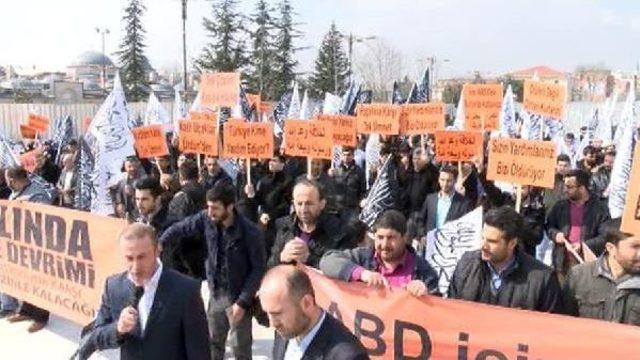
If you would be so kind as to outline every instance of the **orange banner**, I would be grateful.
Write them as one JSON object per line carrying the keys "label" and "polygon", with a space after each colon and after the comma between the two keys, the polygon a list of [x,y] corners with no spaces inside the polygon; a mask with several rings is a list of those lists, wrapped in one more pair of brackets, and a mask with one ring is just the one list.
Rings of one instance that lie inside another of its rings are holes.
{"label": "orange banner", "polygon": [[135,148],[139,158],[152,158],[158,156],[164,156],[169,154],[165,134],[162,125],[152,125],[148,126],[133,128],[132,131],[135,141]]}
{"label": "orange banner", "polygon": [[20,132],[23,139],[34,139],[39,131],[37,129],[30,127],[32,126],[20,124]]}
{"label": "orange banner", "polygon": [[626,200],[621,227],[622,231],[638,235],[640,235],[640,146],[636,144],[635,149],[632,168],[627,193]]}
{"label": "orange banner", "polygon": [[483,136],[481,132],[477,131],[435,131],[435,145],[436,159],[439,161],[471,161],[474,157],[483,155]]}
{"label": "orange banner", "polygon": [[499,130],[499,119],[503,97],[503,91],[502,84],[465,84],[463,88],[464,95],[465,129],[475,131],[484,130]]}
{"label": "orange banner", "polygon": [[179,121],[179,150],[185,153],[202,154],[212,156],[218,156],[217,123],[206,120],[187,120],[185,121]]}
{"label": "orange banner", "polygon": [[504,138],[496,138],[490,140],[487,173],[487,178],[491,180],[509,182],[522,185],[529,185],[547,188],[553,188],[555,180],[556,150],[556,143],[549,141],[534,141]]}
{"label": "orange banner", "polygon": [[43,152],[39,149],[35,149],[28,152],[24,153],[19,157],[20,163],[24,169],[28,171],[29,173],[33,173],[35,171],[37,164],[37,157]]}
{"label": "orange banner", "polygon": [[200,87],[201,93],[201,103],[203,106],[216,107],[232,107],[237,105],[240,92],[240,74],[235,72],[233,73],[203,73],[202,75]]}
{"label": "orange banner", "polygon": [[331,122],[321,121],[293,120],[286,120],[284,124],[284,136],[285,154],[292,156],[297,156],[322,159],[332,159],[333,147],[333,135],[332,126]]}
{"label": "orange banner", "polygon": [[561,85],[544,82],[529,80],[525,80],[524,87],[524,99],[523,103],[524,109],[532,113],[553,118],[560,121],[563,117],[564,106],[566,99],[566,88]]}
{"label": "orange banner", "polygon": [[48,118],[44,116],[35,114],[29,114],[28,119],[28,126],[32,128],[37,130],[38,132],[42,134],[42,133],[46,132],[49,127],[50,122]]}
{"label": "orange banner", "polygon": [[273,157],[274,153],[273,123],[246,122],[238,119],[230,119],[224,124],[223,137],[223,156],[230,158],[248,158],[269,159]]}
{"label": "orange banner", "polygon": [[118,243],[115,238],[126,225],[126,221],[79,211],[32,203],[0,200],[0,291],[48,310],[83,325],[94,319],[99,305],[106,278],[125,269],[124,265],[118,255]]}
{"label": "orange banner", "polygon": [[333,127],[333,141],[334,145],[349,146],[354,148],[357,144],[357,138],[356,134],[357,130],[357,122],[355,116],[341,115],[326,115],[318,115],[317,119],[320,121],[327,121],[332,123]]}
{"label": "orange banner", "polygon": [[434,131],[445,130],[445,107],[444,103],[422,103],[420,104],[408,104],[402,105],[402,111],[400,119],[400,134],[407,135],[417,135],[436,132]]}
{"label": "orange banner", "polygon": [[255,105],[255,107],[256,111],[260,112],[261,108],[261,96],[260,94],[256,94],[246,93],[250,108],[251,107]]}
{"label": "orange banner", "polygon": [[349,283],[331,280],[308,268],[318,304],[330,314],[339,319],[359,338],[373,359],[438,359],[481,360],[594,359],[640,359],[640,348],[632,345],[640,341],[640,328],[601,321],[521,310],[429,296],[415,297],[404,290],[374,290],[361,283]]}
{"label": "orange banner", "polygon": [[357,107],[357,127],[358,133],[364,134],[375,133],[386,135],[395,135],[399,134],[399,125],[401,113],[402,111],[400,105],[384,104],[359,104]]}
{"label": "orange banner", "polygon": [[213,112],[206,111],[204,112],[198,112],[190,111],[188,116],[189,120],[194,120],[207,121],[215,123],[217,122],[217,113]]}

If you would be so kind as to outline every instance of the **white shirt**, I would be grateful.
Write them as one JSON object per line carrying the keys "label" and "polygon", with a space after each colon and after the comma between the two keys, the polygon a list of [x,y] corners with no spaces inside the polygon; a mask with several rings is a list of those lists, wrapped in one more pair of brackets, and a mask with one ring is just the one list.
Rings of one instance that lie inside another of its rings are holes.
{"label": "white shirt", "polygon": [[300,360],[303,356],[309,346],[319,330],[326,316],[326,312],[323,311],[320,318],[311,330],[298,341],[296,338],[288,340],[288,343],[284,358],[284,360]]}
{"label": "white shirt", "polygon": [[141,298],[137,308],[142,332],[144,334],[145,329],[148,318],[154,301],[155,295],[158,285],[159,280],[162,273],[163,266],[161,261],[158,259],[156,259],[158,265],[156,270],[151,278],[144,286],[144,292]]}

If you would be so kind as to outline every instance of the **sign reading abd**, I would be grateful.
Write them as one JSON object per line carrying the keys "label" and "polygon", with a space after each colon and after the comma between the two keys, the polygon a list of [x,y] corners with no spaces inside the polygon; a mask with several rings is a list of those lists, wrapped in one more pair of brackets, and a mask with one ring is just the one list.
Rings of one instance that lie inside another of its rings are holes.
{"label": "sign reading abd", "polygon": [[640,146],[636,145],[634,155],[632,168],[630,176],[625,205],[622,221],[621,230],[625,232],[640,235]]}
{"label": "sign reading abd", "polygon": [[202,75],[200,87],[201,87],[201,105],[212,107],[231,107],[236,106],[239,98],[240,90],[240,74],[235,72],[233,73],[203,73]]}
{"label": "sign reading abd", "polygon": [[184,121],[179,121],[179,148],[183,153],[202,154],[212,156],[218,156],[217,127],[217,123],[206,120],[188,120]]}
{"label": "sign reading abd", "polygon": [[477,131],[437,131],[435,134],[435,144],[436,160],[441,161],[471,161],[474,157],[483,155],[483,136],[481,132]]}
{"label": "sign reading abd", "polygon": [[465,125],[465,129],[474,131],[489,130],[499,130],[499,118],[502,105],[503,95],[503,89],[502,84],[465,84],[463,88],[464,95]]}
{"label": "sign reading abd", "polygon": [[331,160],[333,153],[333,134],[331,122],[323,121],[291,120],[286,120],[284,124],[284,134],[285,154],[291,156],[296,156]]}
{"label": "sign reading abd", "polygon": [[356,117],[347,115],[318,115],[317,119],[320,121],[328,121],[332,123],[333,127],[333,141],[335,145],[355,147],[357,144],[357,139],[356,135],[357,129],[357,124]]}
{"label": "sign reading abd", "polygon": [[94,319],[99,305],[106,278],[126,269],[119,256],[117,236],[127,224],[125,220],[57,207],[33,203],[0,200],[0,291],[48,310],[82,325]]}
{"label": "sign reading abd", "polygon": [[400,134],[407,135],[419,135],[429,133],[445,129],[445,103],[421,103],[419,104],[408,104],[402,105],[402,113],[400,119]]}
{"label": "sign reading abd", "polygon": [[559,120],[563,118],[564,105],[566,100],[566,90],[564,86],[556,84],[530,80],[525,80],[524,87],[524,99],[523,104],[525,111]]}
{"label": "sign reading abd", "polygon": [[132,130],[135,141],[135,148],[140,158],[150,158],[164,156],[169,154],[165,134],[163,129],[163,125],[152,125],[134,128]]}
{"label": "sign reading abd", "polygon": [[402,110],[399,105],[385,104],[359,104],[357,107],[357,127],[358,133],[365,134],[375,133],[385,135],[399,135],[399,123]]}
{"label": "sign reading abd", "polygon": [[549,141],[534,141],[505,138],[496,138],[490,140],[489,147],[489,153],[487,173],[487,178],[491,180],[509,182],[522,185],[529,185],[547,188],[553,188],[555,180],[556,148],[556,143]]}
{"label": "sign reading abd", "polygon": [[223,156],[229,158],[242,158],[246,159],[251,158],[264,159],[268,159],[272,158],[274,152],[273,129],[273,123],[268,123],[246,122],[240,119],[230,119],[224,124],[223,141]]}

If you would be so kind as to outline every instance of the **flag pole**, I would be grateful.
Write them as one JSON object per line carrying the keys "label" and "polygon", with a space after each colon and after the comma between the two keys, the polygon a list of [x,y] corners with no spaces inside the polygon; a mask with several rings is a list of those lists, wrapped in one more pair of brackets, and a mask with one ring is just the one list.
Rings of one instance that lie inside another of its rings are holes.
{"label": "flag pole", "polygon": [[246,159],[247,173],[247,185],[251,185],[251,159],[249,158]]}
{"label": "flag pole", "polygon": [[584,263],[584,261],[580,255],[574,250],[572,245],[565,239],[563,241],[564,245],[571,254],[577,259],[580,264]]}
{"label": "flag pole", "polygon": [[518,184],[516,187],[516,201],[515,208],[516,212],[520,213],[521,212],[522,196],[522,185]]}
{"label": "flag pole", "polygon": [[312,159],[311,157],[307,157],[307,177],[310,181],[312,178],[311,169]]}

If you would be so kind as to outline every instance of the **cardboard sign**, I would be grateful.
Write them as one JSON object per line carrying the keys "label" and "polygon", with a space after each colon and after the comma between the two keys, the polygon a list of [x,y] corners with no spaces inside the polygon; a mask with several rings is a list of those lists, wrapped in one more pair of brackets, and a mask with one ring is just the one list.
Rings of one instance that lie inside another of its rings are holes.
{"label": "cardboard sign", "polygon": [[153,125],[149,126],[145,126],[132,129],[135,142],[134,144],[139,158],[152,158],[158,156],[164,156],[169,154],[165,134],[162,125]]}
{"label": "cardboard sign", "polygon": [[503,91],[502,84],[465,84],[463,88],[464,95],[465,125],[465,129],[473,131],[488,130],[499,130],[499,119],[503,97]]}
{"label": "cardboard sign", "polygon": [[316,269],[306,268],[306,272],[310,276],[318,305],[340,321],[358,337],[372,359],[426,359],[493,360],[608,359],[640,359],[640,349],[630,345],[640,342],[640,328],[611,322],[494,306],[466,301],[429,296],[415,297],[403,289],[371,288],[362,283],[333,280],[322,276]]}
{"label": "cardboard sign", "polygon": [[203,106],[216,107],[231,107],[236,106],[239,98],[240,90],[240,73],[203,73],[201,80],[201,103]]}
{"label": "cardboard sign", "polygon": [[188,120],[186,121],[179,121],[179,150],[185,153],[202,154],[212,156],[218,156],[217,125],[215,122],[211,122],[207,120]]}
{"label": "cardboard sign", "polygon": [[248,98],[249,106],[251,107],[255,106],[256,111],[260,111],[261,107],[261,95],[259,94],[255,94],[247,93],[247,100]]}
{"label": "cardboard sign", "polygon": [[429,133],[433,133],[436,131],[445,129],[445,103],[421,103],[419,104],[408,104],[402,105],[402,112],[400,120],[400,134],[407,135],[417,135]]}
{"label": "cardboard sign", "polygon": [[28,119],[28,125],[32,128],[37,130],[37,132],[41,133],[41,134],[46,132],[49,127],[50,122],[49,119],[44,116],[40,115],[33,114],[29,114]]}
{"label": "cardboard sign", "polygon": [[248,158],[269,159],[273,157],[274,152],[273,123],[246,122],[239,119],[230,119],[224,124],[223,143],[223,156],[230,158]]}
{"label": "cardboard sign", "polygon": [[36,135],[39,131],[37,129],[30,127],[32,126],[20,124],[20,132],[23,139],[35,139]]}
{"label": "cardboard sign", "polygon": [[561,85],[529,80],[525,80],[524,87],[524,100],[523,104],[525,110],[535,114],[553,118],[560,121],[563,117],[564,106],[566,99],[566,88]]}
{"label": "cardboard sign", "polygon": [[189,120],[195,120],[206,121],[215,123],[217,120],[217,113],[213,112],[206,111],[204,112],[200,112],[190,111],[188,116]]}
{"label": "cardboard sign", "polygon": [[435,149],[437,161],[471,161],[474,157],[483,155],[483,136],[481,132],[477,131],[435,131]]}
{"label": "cardboard sign", "polygon": [[267,113],[271,111],[272,110],[272,106],[269,103],[265,102],[261,102],[259,108],[259,113]]}
{"label": "cardboard sign", "polygon": [[50,311],[82,325],[86,324],[93,320],[99,307],[106,278],[126,269],[119,253],[117,236],[127,224],[125,220],[79,211],[35,203],[1,200],[0,205],[0,291]]}
{"label": "cardboard sign", "polygon": [[375,133],[386,135],[395,135],[399,134],[399,124],[401,113],[401,108],[399,105],[385,104],[359,104],[357,107],[357,127],[358,133],[364,134]]}
{"label": "cardboard sign", "polygon": [[640,146],[636,144],[634,155],[627,193],[624,211],[622,218],[621,230],[624,232],[640,235]]}
{"label": "cardboard sign", "polygon": [[549,141],[534,141],[505,138],[495,138],[490,140],[489,147],[489,153],[487,173],[487,178],[491,180],[507,182],[523,185],[529,185],[547,188],[553,188],[555,179],[556,151],[556,143]]}
{"label": "cardboard sign", "polygon": [[318,115],[317,120],[322,121],[327,121],[331,123],[333,127],[333,141],[334,145],[354,147],[357,145],[357,138],[356,134],[357,130],[357,121],[355,116],[341,115],[326,115]]}
{"label": "cardboard sign", "polygon": [[284,134],[285,154],[291,156],[297,156],[321,159],[332,159],[333,151],[333,138],[332,123],[325,121],[287,120],[284,122]]}
{"label": "cardboard sign", "polygon": [[19,160],[22,167],[30,173],[34,172],[37,166],[37,158],[42,154],[42,150],[37,149],[21,154]]}

